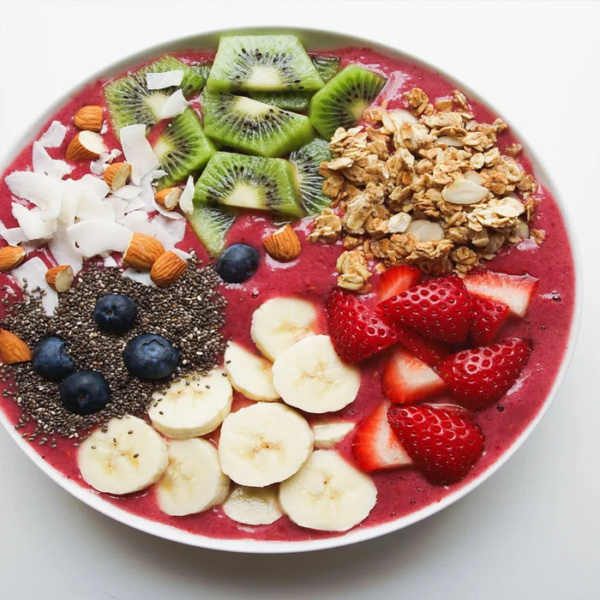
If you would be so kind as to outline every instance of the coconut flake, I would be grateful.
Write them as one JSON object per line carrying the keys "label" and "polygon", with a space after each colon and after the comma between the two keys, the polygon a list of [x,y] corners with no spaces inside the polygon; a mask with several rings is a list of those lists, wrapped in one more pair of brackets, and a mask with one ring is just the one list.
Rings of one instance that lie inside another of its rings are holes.
{"label": "coconut flake", "polygon": [[30,210],[24,206],[13,202],[12,207],[12,213],[27,240],[38,240],[51,238],[57,227],[57,220],[44,220],[42,217],[43,213],[38,207]]}
{"label": "coconut flake", "polygon": [[100,224],[95,220],[86,220],[73,225],[67,229],[69,237],[86,259],[98,255],[106,255],[111,252],[125,252],[131,240],[133,233],[121,224],[104,221]]}
{"label": "coconut flake", "polygon": [[37,288],[46,293],[41,298],[42,305],[47,315],[52,315],[58,305],[58,293],[50,287],[46,281],[45,276],[48,268],[44,262],[37,256],[26,261],[22,265],[11,271],[11,274],[23,289],[26,281],[29,292]]}
{"label": "coconut flake", "polygon": [[60,212],[62,196],[60,181],[42,174],[26,171],[22,172],[13,172],[4,179],[12,194],[20,198],[31,202],[42,210],[41,220],[53,220],[57,218]]}
{"label": "coconut flake", "polygon": [[107,268],[111,268],[118,267],[118,264],[115,259],[111,256],[107,256],[104,260],[104,267]]}
{"label": "coconut flake", "polygon": [[131,200],[128,201],[124,211],[125,215],[136,210],[145,209],[145,204],[143,199],[139,195]]}
{"label": "coconut flake", "polygon": [[103,179],[96,177],[92,175],[86,174],[78,181],[85,186],[96,196],[98,200],[104,199],[108,194],[110,190],[109,186]]}
{"label": "coconut flake", "polygon": [[137,197],[143,192],[143,188],[139,186],[130,185],[126,185],[112,192],[112,196],[114,196],[125,200],[129,200]]}
{"label": "coconut flake", "polygon": [[122,148],[127,162],[132,165],[132,174],[131,179],[134,184],[139,185],[143,177],[159,166],[159,161],[146,137],[146,126],[142,124],[136,124],[125,127],[120,130],[120,136]]}
{"label": "coconut flake", "polygon": [[83,257],[70,238],[64,225],[58,229],[54,234],[52,238],[48,243],[48,247],[55,261],[59,265],[68,265],[72,267],[74,274],[76,274],[81,270],[83,263]]}
{"label": "coconut flake", "polygon": [[154,229],[154,237],[163,244],[164,248],[167,250],[174,248],[177,244],[181,242],[185,236],[186,228],[186,220],[176,220],[168,219],[160,215],[157,215],[152,222]]}
{"label": "coconut flake", "polygon": [[144,285],[151,287],[156,287],[150,276],[150,272],[139,272],[133,269],[126,269],[122,274],[122,276],[133,280]]}
{"label": "coconut flake", "polygon": [[53,121],[47,131],[41,136],[39,141],[42,146],[48,148],[53,148],[60,147],[62,144],[66,135],[67,129],[63,124],[58,121]]}
{"label": "coconut flake", "polygon": [[179,199],[179,207],[184,213],[189,214],[193,213],[194,208],[193,203],[193,199],[195,191],[193,177],[189,176],[185,187]]}
{"label": "coconut flake", "polygon": [[183,94],[183,90],[179,89],[168,98],[161,110],[159,119],[169,119],[182,114],[188,106],[188,103]]}
{"label": "coconut flake", "polygon": [[148,218],[148,213],[141,211],[134,211],[136,212],[131,212],[124,216],[119,222],[133,232],[153,236],[154,232],[154,228]]}
{"label": "coconut flake", "polygon": [[33,172],[49,176],[59,180],[72,172],[73,168],[64,161],[52,159],[42,144],[37,141],[33,143],[32,158]]}
{"label": "coconut flake", "polygon": [[157,90],[180,85],[183,79],[184,74],[183,70],[173,70],[169,71],[156,73],[147,73],[146,77],[147,83],[147,88],[150,90]]}
{"label": "coconut flake", "polygon": [[111,163],[123,153],[119,149],[114,149],[109,152],[100,154],[97,160],[90,162],[90,170],[92,174],[98,175],[102,175],[106,169],[106,165]]}
{"label": "coconut flake", "polygon": [[19,244],[27,239],[23,231],[20,227],[15,228],[5,229],[0,230],[0,236],[4,238],[8,245],[15,246]]}
{"label": "coconut flake", "polygon": [[114,219],[118,221],[124,217],[127,206],[127,202],[119,198],[113,197],[109,197],[103,201],[103,202],[111,205],[113,209],[114,213]]}

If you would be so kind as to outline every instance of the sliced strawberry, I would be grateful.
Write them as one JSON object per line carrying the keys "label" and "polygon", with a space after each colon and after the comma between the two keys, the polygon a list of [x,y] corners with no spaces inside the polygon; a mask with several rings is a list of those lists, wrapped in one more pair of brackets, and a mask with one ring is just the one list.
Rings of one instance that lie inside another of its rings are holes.
{"label": "sliced strawberry", "polygon": [[384,350],[396,342],[396,336],[394,328],[386,323],[379,315],[370,309],[353,294],[336,288],[330,294],[326,302],[326,313],[330,334],[335,350],[344,361],[350,363],[359,361],[374,355]]}
{"label": "sliced strawberry", "polygon": [[470,274],[465,278],[464,282],[470,294],[482,297],[486,299],[502,303],[508,306],[511,315],[521,317],[525,316],[539,280],[527,274],[518,276],[484,270]]}
{"label": "sliced strawberry", "polygon": [[459,352],[442,360],[438,367],[439,375],[446,381],[454,396],[466,407],[472,410],[479,410],[486,407],[491,403],[499,399],[513,386],[528,360],[530,352],[530,345],[524,340],[513,338],[492,345]]}
{"label": "sliced strawberry", "polygon": [[472,322],[469,337],[471,344],[475,346],[483,346],[492,343],[496,338],[499,331],[509,316],[509,307],[504,304],[484,299],[475,295],[472,299],[472,305],[473,309],[471,317]]}
{"label": "sliced strawberry", "polygon": [[400,324],[396,324],[396,335],[399,342],[420,360],[432,367],[436,367],[440,360],[451,353],[451,349],[449,345],[443,342],[427,338],[411,328]]}
{"label": "sliced strawberry", "polygon": [[399,295],[378,304],[384,316],[396,322],[412,327],[420,333],[430,338],[451,343],[458,343],[466,341],[470,326],[471,299],[462,281],[458,276],[453,275],[432,280],[413,287]]}
{"label": "sliced strawberry", "polygon": [[444,380],[439,377],[433,369],[410,353],[403,346],[397,346],[393,351],[383,370],[382,387],[384,393],[393,403],[406,403],[417,402],[441,393],[446,387]]}
{"label": "sliced strawberry", "polygon": [[370,472],[395,468],[409,465],[413,462],[407,454],[399,440],[392,430],[387,418],[390,402],[386,400],[380,403],[370,415],[359,424],[353,442],[353,453],[357,464],[362,471]]}
{"label": "sliced strawberry", "polygon": [[456,415],[468,419],[472,419],[476,416],[474,412],[466,408],[455,403],[447,398],[441,398],[438,400],[422,403],[421,406],[428,406],[434,409],[443,410],[451,415]]}
{"label": "sliced strawberry", "polygon": [[422,405],[421,406],[392,406],[387,413],[391,427],[417,468],[434,484],[445,485],[456,482],[465,477],[473,465],[482,454],[484,446],[484,437],[476,424],[460,415]]}
{"label": "sliced strawberry", "polygon": [[409,265],[400,265],[391,268],[381,274],[379,281],[380,281],[378,296],[380,302],[392,297],[400,294],[412,287],[420,283],[421,277],[421,271],[416,267]]}

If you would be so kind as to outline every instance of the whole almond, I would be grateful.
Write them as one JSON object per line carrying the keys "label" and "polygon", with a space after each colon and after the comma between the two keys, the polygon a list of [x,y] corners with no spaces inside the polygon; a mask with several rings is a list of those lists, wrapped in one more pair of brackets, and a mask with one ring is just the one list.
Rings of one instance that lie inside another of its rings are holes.
{"label": "whole almond", "polygon": [[76,127],[81,130],[86,130],[96,132],[100,132],[102,127],[103,117],[103,108],[98,105],[88,105],[79,109],[75,115],[73,120]]}
{"label": "whole almond", "polygon": [[60,265],[49,269],[46,273],[45,278],[48,284],[56,291],[60,293],[69,290],[72,284],[74,276],[72,267],[68,265]]}
{"label": "whole almond", "polygon": [[30,361],[32,357],[30,348],[28,346],[23,340],[14,334],[4,330],[0,330],[0,356],[5,364],[13,364]]}
{"label": "whole almond", "polygon": [[123,257],[123,262],[130,267],[139,271],[149,271],[160,256],[166,253],[161,242],[150,236],[138,233],[134,233],[131,241]]}
{"label": "whole almond", "polygon": [[263,240],[263,244],[267,253],[276,260],[282,262],[288,262],[295,259],[301,253],[301,245],[297,235],[289,223]]}
{"label": "whole almond", "polygon": [[101,154],[108,150],[100,135],[91,131],[81,131],[73,138],[68,147],[66,153],[66,159],[70,161],[74,161],[95,160]]}
{"label": "whole almond", "polygon": [[153,282],[159,287],[168,287],[177,281],[185,272],[188,264],[173,251],[167,251],[153,265],[150,275]]}
{"label": "whole almond", "polygon": [[7,272],[19,266],[23,261],[26,255],[26,251],[20,246],[4,246],[0,251],[0,272]]}
{"label": "whole almond", "polygon": [[111,190],[115,191],[123,187],[127,182],[130,176],[131,176],[132,168],[130,164],[123,162],[115,163],[111,165],[104,171],[103,178],[105,182],[110,188]]}
{"label": "whole almond", "polygon": [[167,210],[172,210],[178,205],[179,199],[182,194],[182,189],[177,187],[172,187],[170,188],[166,188],[157,192],[155,195],[155,201],[161,206]]}

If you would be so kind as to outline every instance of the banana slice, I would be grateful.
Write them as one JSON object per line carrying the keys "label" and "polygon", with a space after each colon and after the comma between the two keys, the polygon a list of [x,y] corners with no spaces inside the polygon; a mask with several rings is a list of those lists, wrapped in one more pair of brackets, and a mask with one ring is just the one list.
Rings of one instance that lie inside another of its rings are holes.
{"label": "banana slice", "polygon": [[341,361],[334,349],[330,337],[325,335],[307,336],[293,344],[273,364],[273,385],[285,403],[310,413],[322,413],[340,410],[355,400],[361,383],[360,372],[357,368],[346,364]]}
{"label": "banana slice", "polygon": [[184,439],[203,436],[215,430],[223,421],[231,409],[233,394],[231,385],[223,370],[215,369],[205,376],[192,376],[172,383],[164,395],[155,392],[148,412],[153,425],[158,431],[171,438]]}
{"label": "banana slice", "polygon": [[294,523],[307,528],[325,531],[347,531],[364,520],[375,506],[377,497],[377,488],[369,477],[352,466],[333,450],[319,450],[314,452],[301,470],[295,475],[280,485],[280,502],[284,511]]}
{"label": "banana slice", "polygon": [[263,355],[273,362],[288,348],[295,342],[306,335],[313,333],[317,317],[317,312],[313,304],[307,301],[291,298],[278,297],[265,302],[255,311],[252,318],[251,335],[254,342]]}
{"label": "banana slice", "polygon": [[315,447],[324,448],[329,448],[334,446],[343,440],[355,427],[354,423],[346,421],[336,421],[332,422],[315,424],[312,427],[315,439]]}
{"label": "banana slice", "polygon": [[236,486],[222,506],[225,513],[229,518],[239,523],[247,525],[267,525],[273,523],[283,516],[279,503],[277,486],[271,486],[264,488],[255,488],[243,486]]}
{"label": "banana slice", "polygon": [[250,352],[237,343],[229,342],[224,355],[225,363],[225,369],[233,387],[247,398],[259,401],[274,401],[280,398],[273,385],[272,363],[265,359]]}
{"label": "banana slice", "polygon": [[196,438],[185,440],[175,440],[170,443],[168,457],[169,464],[165,473],[156,486],[156,497],[160,510],[168,515],[177,516],[199,513],[223,502],[226,498],[229,491],[229,479],[221,470],[217,451],[211,443],[206,440]]}
{"label": "banana slice", "polygon": [[168,466],[168,447],[164,440],[153,428],[137,417],[126,416],[121,419],[113,418],[107,423],[106,430],[97,429],[81,444],[78,454],[78,464],[83,480],[98,491],[116,495],[122,495],[142,490],[159,480]]}
{"label": "banana slice", "polygon": [[280,403],[272,404],[261,403],[244,408],[227,416],[222,425],[219,443],[219,454],[222,470],[235,482],[241,485],[256,487],[264,487],[285,480],[297,472],[307,459],[313,448],[313,434],[306,420],[296,412]]}

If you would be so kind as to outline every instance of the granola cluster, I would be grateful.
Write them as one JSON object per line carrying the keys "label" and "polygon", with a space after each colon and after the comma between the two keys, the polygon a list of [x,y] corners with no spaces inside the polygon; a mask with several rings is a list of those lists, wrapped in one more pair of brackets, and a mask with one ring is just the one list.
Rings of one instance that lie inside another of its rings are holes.
{"label": "granola cluster", "polygon": [[368,109],[363,117],[367,125],[348,129],[339,128],[330,143],[332,160],[321,164],[320,172],[325,179],[322,191],[332,199],[331,207],[315,218],[309,240],[332,242],[341,238],[346,251],[338,259],[339,286],[361,292],[369,291],[369,260],[378,259],[383,263],[378,269],[405,263],[417,265],[426,273],[437,275],[455,272],[464,275],[485,260],[490,260],[506,244],[515,244],[529,237],[541,244],[544,232],[528,228],[538,203],[533,197],[537,189],[536,181],[514,160],[523,148],[518,144],[511,144],[502,155],[497,145],[497,136],[508,127],[500,118],[491,124],[476,122],[463,93],[455,91],[452,98],[439,99],[433,106],[425,92],[416,88],[404,94],[411,111],[389,110],[379,106]]}

